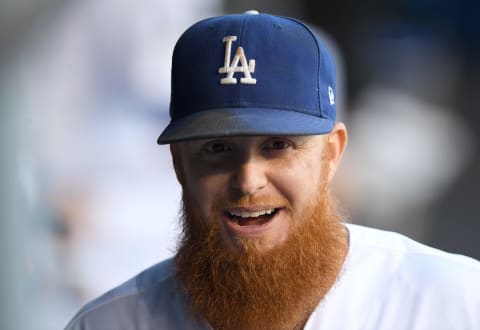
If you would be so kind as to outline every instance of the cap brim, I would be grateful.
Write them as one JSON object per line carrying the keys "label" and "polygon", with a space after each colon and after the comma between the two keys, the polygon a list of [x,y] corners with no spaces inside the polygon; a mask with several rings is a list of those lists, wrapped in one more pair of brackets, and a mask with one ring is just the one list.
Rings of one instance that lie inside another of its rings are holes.
{"label": "cap brim", "polygon": [[335,124],[331,119],[327,119],[300,112],[289,110],[282,110],[262,108],[229,108],[227,109],[205,110],[175,121],[167,126],[157,140],[157,144],[166,144],[188,140],[213,138],[217,137],[234,136],[297,135],[316,135],[329,133]]}

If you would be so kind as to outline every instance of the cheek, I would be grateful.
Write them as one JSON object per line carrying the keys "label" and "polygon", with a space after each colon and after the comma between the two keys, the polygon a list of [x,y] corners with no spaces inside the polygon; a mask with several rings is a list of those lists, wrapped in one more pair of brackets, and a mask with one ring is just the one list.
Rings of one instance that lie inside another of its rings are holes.
{"label": "cheek", "polygon": [[226,195],[226,190],[228,186],[228,179],[223,175],[212,175],[208,176],[194,177],[190,176],[186,181],[188,183],[185,188],[191,201],[192,201],[203,217],[209,219],[212,215],[212,208],[219,199]]}
{"label": "cheek", "polygon": [[322,167],[319,161],[308,159],[303,159],[305,160],[292,162],[280,170],[276,172],[276,186],[280,193],[287,198],[294,212],[300,212],[312,202],[316,200],[319,189],[321,185],[322,175]]}

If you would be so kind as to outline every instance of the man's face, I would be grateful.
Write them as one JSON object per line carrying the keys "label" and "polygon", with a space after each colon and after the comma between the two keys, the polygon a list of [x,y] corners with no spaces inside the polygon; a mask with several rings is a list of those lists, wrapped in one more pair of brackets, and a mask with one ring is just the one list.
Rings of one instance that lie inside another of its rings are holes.
{"label": "man's face", "polygon": [[178,143],[172,147],[177,173],[184,189],[184,193],[193,209],[206,223],[201,225],[211,226],[215,222],[218,226],[222,241],[231,251],[241,251],[246,244],[252,245],[261,252],[280,246],[305,220],[302,215],[317,202],[319,187],[330,169],[331,158],[326,157],[327,136],[256,136],[254,137],[232,137],[201,140]]}

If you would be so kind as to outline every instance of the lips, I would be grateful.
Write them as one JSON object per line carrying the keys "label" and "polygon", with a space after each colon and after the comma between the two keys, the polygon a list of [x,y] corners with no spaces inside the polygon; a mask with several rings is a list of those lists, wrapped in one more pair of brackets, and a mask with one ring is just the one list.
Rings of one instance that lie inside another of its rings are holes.
{"label": "lips", "polygon": [[281,208],[269,207],[253,207],[251,208],[231,209],[224,211],[224,217],[226,221],[227,228],[235,234],[241,236],[259,236],[268,229],[278,216]]}
{"label": "lips", "polygon": [[245,211],[241,211],[243,210],[237,211],[233,210],[228,212],[231,217],[246,219],[251,218],[255,218],[261,216],[267,215],[271,215],[277,209],[273,208],[272,209],[268,209],[257,211],[251,211],[253,212]]}
{"label": "lips", "polygon": [[272,219],[277,209],[273,208],[269,208],[271,209],[267,209],[256,211],[248,211],[244,210],[240,211],[229,211],[229,216],[231,220],[240,226],[251,226],[260,225],[264,224]]}

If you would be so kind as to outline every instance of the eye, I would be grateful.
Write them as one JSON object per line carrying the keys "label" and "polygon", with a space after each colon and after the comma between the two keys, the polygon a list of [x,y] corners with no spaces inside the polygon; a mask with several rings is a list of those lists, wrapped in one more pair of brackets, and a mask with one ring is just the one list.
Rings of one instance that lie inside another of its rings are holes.
{"label": "eye", "polygon": [[231,146],[226,143],[222,141],[211,141],[206,144],[203,149],[208,153],[211,154],[217,154],[227,152],[232,150]]}
{"label": "eye", "polygon": [[276,151],[277,150],[282,150],[290,148],[292,145],[290,142],[284,139],[271,139],[273,140],[269,140],[264,146],[265,149],[268,150]]}

